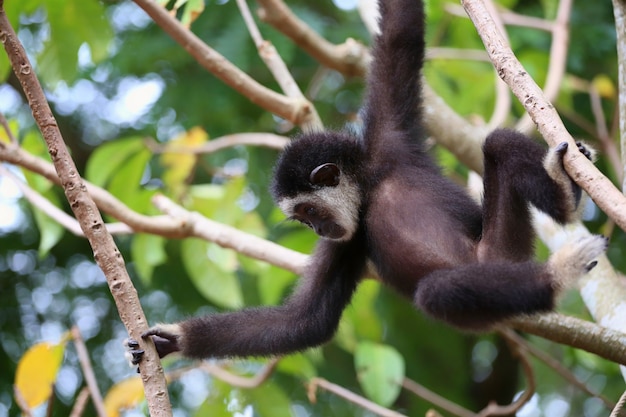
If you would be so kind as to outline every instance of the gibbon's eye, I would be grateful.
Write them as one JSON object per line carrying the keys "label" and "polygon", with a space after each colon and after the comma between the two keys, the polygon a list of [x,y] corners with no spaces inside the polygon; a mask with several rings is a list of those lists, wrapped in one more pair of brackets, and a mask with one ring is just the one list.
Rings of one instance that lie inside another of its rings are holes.
{"label": "gibbon's eye", "polygon": [[311,184],[321,186],[329,186],[333,187],[339,185],[340,171],[339,167],[335,164],[331,163],[326,163],[317,167],[311,171],[309,181],[310,179]]}
{"label": "gibbon's eye", "polygon": [[304,203],[306,204],[298,204],[294,209],[294,211],[299,221],[303,218],[309,219],[314,217],[317,216],[318,212],[316,208],[313,205]]}

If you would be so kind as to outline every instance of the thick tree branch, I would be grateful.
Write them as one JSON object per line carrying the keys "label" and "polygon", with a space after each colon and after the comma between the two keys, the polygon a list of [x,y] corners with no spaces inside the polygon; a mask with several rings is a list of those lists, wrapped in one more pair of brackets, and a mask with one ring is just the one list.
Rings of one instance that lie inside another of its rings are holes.
{"label": "thick tree branch", "polygon": [[582,349],[619,364],[626,365],[626,334],[590,322],[556,313],[549,313],[525,317],[521,317],[511,320],[508,324],[517,329],[563,344]]}
{"label": "thick tree branch", "polygon": [[[534,121],[539,131],[550,146],[554,146],[561,142],[566,141],[570,143],[570,149],[576,149],[574,141],[565,128],[552,104],[546,99],[542,91],[525,70],[494,26],[493,20],[481,0],[462,0],[463,5],[474,24],[499,74],[508,85]],[[564,160],[566,168],[569,174],[591,197],[602,210],[622,229],[626,231],[626,199],[601,172],[596,169],[593,163],[579,153],[571,151],[566,154]]]}
{"label": "thick tree branch", "polygon": [[[33,116],[45,140],[68,201],[94,252],[94,258],[104,273],[117,306],[120,316],[131,336],[141,341],[141,333],[148,328],[137,294],[127,273],[122,257],[111,236],[106,230],[99,212],[80,177],[67,149],[32,66],[9,21],[4,9],[4,0],[0,0],[0,36],[14,71],[28,100]],[[142,366],[142,377],[151,416],[171,416],[171,410],[166,383],[157,353],[153,345],[146,350],[146,354]]]}
{"label": "thick tree branch", "polygon": [[613,5],[615,22],[617,37],[618,77],[619,97],[619,122],[622,169],[622,192],[626,194],[626,0],[612,0]]}

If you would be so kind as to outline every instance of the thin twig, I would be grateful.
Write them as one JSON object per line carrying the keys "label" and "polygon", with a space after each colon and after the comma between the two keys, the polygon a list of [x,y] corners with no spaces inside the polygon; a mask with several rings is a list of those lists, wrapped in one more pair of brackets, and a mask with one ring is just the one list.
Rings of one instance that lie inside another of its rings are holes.
{"label": "thin twig", "polygon": [[244,377],[230,372],[220,366],[204,361],[200,368],[213,376],[227,383],[232,386],[249,389],[256,388],[266,381],[272,374],[281,358],[273,358],[256,374],[251,377]]}
{"label": "thin twig", "polygon": [[[260,56],[285,94],[290,97],[306,101],[305,97],[294,79],[291,73],[271,42],[263,39],[261,33],[254,20],[247,4],[246,0],[237,0],[237,4],[251,36],[258,50]],[[319,130],[323,128],[321,120],[315,108],[311,105],[310,109],[311,113],[309,119],[302,126],[303,129],[308,131]]]}
{"label": "thin twig", "polygon": [[447,412],[459,417],[474,417],[475,413],[460,406],[441,396],[418,383],[408,378],[405,378],[402,383],[403,387],[415,395],[436,406],[446,411]]}
{"label": "thin twig", "polygon": [[145,140],[147,145],[153,153],[161,153],[165,152],[174,153],[209,154],[225,149],[243,145],[265,147],[277,150],[281,150],[290,142],[287,137],[269,133],[237,133],[216,138],[211,140],[200,146],[188,147],[180,146],[162,145],[153,140]]}
{"label": "thin twig", "polygon": [[83,387],[78,395],[75,400],[71,411],[69,417],[81,417],[85,410],[89,397],[89,391],[88,387]]}
{"label": "thin twig", "polygon": [[6,132],[7,136],[12,144],[17,145],[18,141],[16,137],[14,136],[6,119],[2,113],[1,111],[0,113],[0,124]]}
{"label": "thin twig", "polygon": [[95,409],[99,417],[107,417],[107,413],[104,407],[103,399],[99,388],[96,379],[88,352],[81,334],[77,326],[73,326],[71,329],[72,338],[76,349],[80,365]]}
{"label": "thin twig", "polygon": [[615,142],[609,133],[603,108],[602,107],[602,99],[597,89],[592,83],[588,83],[588,88],[586,91],[589,95],[591,108],[595,123],[596,135],[602,146],[602,150],[609,162],[620,184],[623,182],[623,177],[624,173],[621,160],[617,150]]}
{"label": "thin twig", "polygon": [[336,70],[348,76],[362,76],[366,73],[369,54],[367,48],[360,43],[352,39],[347,39],[345,43],[340,45],[334,45],[318,34],[291,12],[282,0],[257,0],[261,7],[258,12],[261,19],[271,25],[291,39],[302,49],[323,65]]}
{"label": "thin twig", "polygon": [[252,102],[263,108],[288,120],[297,125],[302,125],[308,123],[313,115],[312,106],[309,102],[303,99],[291,98],[275,92],[259,83],[237,67],[216,51],[210,47],[183,25],[163,7],[158,2],[151,0],[134,0],[169,36],[177,42],[201,65],[219,79]]}
{"label": "thin twig", "polygon": [[[178,238],[186,236],[188,232],[185,224],[168,216],[148,216],[135,212],[107,191],[86,181],[83,181],[89,193],[103,212],[130,226],[136,232],[151,233],[170,238]],[[61,185],[60,179],[51,163],[30,154],[21,148],[0,142],[0,160],[15,164],[44,177],[57,185]]]}
{"label": "thin twig", "polygon": [[315,403],[316,401],[316,394],[317,388],[321,388],[338,396],[366,410],[383,417],[406,417],[405,415],[381,406],[338,385],[330,382],[322,378],[314,378],[308,382],[308,396],[310,402]]}
{"label": "thin twig", "polygon": [[[37,208],[67,230],[76,236],[85,237],[85,235],[76,219],[65,212],[56,206],[21,180],[5,167],[0,164],[0,174],[3,176],[12,180],[32,206]],[[108,223],[104,225],[110,233],[116,235],[130,234],[134,232],[129,226],[123,223]]]}
{"label": "thin twig", "polygon": [[585,393],[601,400],[609,409],[614,407],[616,404],[601,394],[593,391],[582,382],[568,369],[560,362],[542,350],[538,348],[519,335],[515,332],[508,328],[500,328],[500,332],[506,332],[506,337],[517,344],[523,346],[532,355],[551,368],[565,380]]}

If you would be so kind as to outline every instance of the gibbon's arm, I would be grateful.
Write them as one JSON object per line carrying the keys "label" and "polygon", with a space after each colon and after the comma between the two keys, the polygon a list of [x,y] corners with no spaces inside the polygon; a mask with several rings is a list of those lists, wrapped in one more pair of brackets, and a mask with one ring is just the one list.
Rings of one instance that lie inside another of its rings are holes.
{"label": "gibbon's arm", "polygon": [[[421,71],[424,61],[425,42],[424,37],[425,18],[423,0],[389,0],[378,2],[380,10],[380,33],[374,43],[372,50],[373,57],[368,80],[367,112],[365,116],[366,140],[375,139],[379,142],[384,138],[389,141],[391,129],[409,134],[402,139],[415,144],[416,136],[423,135],[419,130],[421,126]],[[389,143],[376,143],[380,147],[388,147]]]}
{"label": "gibbon's arm", "polygon": [[[324,343],[332,337],[336,330],[343,310],[348,303],[364,271],[365,261],[362,237],[346,242],[338,242],[322,239],[297,289],[283,306],[251,308],[235,312],[194,317],[176,324],[157,325],[147,331],[142,337],[152,337],[160,357],[179,351],[185,356],[191,358],[209,358],[277,355],[298,351]],[[141,354],[136,345],[129,344],[134,363],[140,363]]]}

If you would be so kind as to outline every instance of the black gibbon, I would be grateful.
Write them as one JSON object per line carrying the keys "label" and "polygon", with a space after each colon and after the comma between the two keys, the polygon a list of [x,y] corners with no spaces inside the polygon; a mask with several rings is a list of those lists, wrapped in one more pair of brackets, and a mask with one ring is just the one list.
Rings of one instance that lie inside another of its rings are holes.
{"label": "black gibbon", "polygon": [[[179,323],[154,326],[142,335],[152,338],[161,357],[176,351],[189,358],[261,356],[285,354],[325,343],[335,334],[342,313],[371,261],[381,281],[413,301],[416,307],[433,317],[466,330],[487,330],[497,322],[519,315],[552,310],[557,293],[596,265],[594,259],[606,249],[606,239],[598,235],[577,240],[551,256],[544,265],[533,261],[534,234],[529,204],[563,224],[575,218],[581,191],[565,172],[562,159],[565,152],[580,151],[589,156],[583,145],[569,150],[566,142],[548,151],[524,135],[508,130],[495,130],[484,142],[484,199],[480,206],[460,187],[445,177],[423,147],[425,131],[422,120],[421,97],[421,70],[424,60],[424,6],[421,0],[380,0],[380,35],[374,40],[372,65],[367,80],[367,100],[363,115],[363,132],[331,131],[301,134],[285,149],[277,164],[271,191],[277,204],[289,218],[308,225],[321,237],[297,288],[284,304],[190,318]],[[129,348],[134,363],[140,363],[142,354],[136,341]]]}

